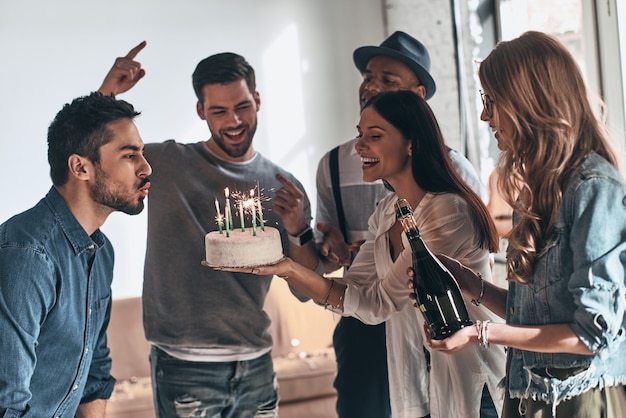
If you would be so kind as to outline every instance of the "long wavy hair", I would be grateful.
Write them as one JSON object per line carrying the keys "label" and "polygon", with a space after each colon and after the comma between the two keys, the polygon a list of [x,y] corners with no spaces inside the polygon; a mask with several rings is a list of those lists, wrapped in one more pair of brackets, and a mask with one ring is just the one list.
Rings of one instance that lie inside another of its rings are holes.
{"label": "long wavy hair", "polygon": [[592,107],[592,102],[597,102],[603,110],[602,102],[588,91],[577,63],[562,43],[552,36],[540,32],[530,31],[513,40],[499,43],[479,66],[480,83],[492,100],[496,118],[508,117],[512,122],[512,132],[507,132],[510,142],[504,144],[497,166],[499,176],[498,185],[505,199],[521,217],[510,232],[507,256],[507,279],[526,284],[532,275],[537,254],[552,231],[562,200],[562,194],[571,178],[589,154],[595,152],[617,167],[617,161],[610,147],[608,131]]}
{"label": "long wavy hair", "polygon": [[411,161],[413,180],[425,191],[431,193],[455,193],[461,196],[468,204],[473,221],[477,223],[481,248],[486,248],[491,252],[497,251],[498,245],[498,238],[496,228],[488,211],[481,199],[464,181],[459,175],[453,165],[449,156],[449,150],[445,144],[438,124],[431,108],[423,98],[412,91],[401,90],[378,94],[369,100],[362,108],[372,107],[383,118],[401,132],[404,138],[411,141],[412,148]]}

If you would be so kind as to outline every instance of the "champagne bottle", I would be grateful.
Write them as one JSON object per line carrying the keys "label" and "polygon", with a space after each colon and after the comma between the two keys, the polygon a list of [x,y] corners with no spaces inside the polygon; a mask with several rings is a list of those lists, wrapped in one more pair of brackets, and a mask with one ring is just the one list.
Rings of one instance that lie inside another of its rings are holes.
{"label": "champagne bottle", "polygon": [[418,306],[430,330],[432,338],[436,340],[445,339],[463,327],[472,325],[458,285],[455,279],[449,271],[431,252],[422,240],[410,206],[406,199],[398,199],[396,206],[396,215],[401,224],[410,244],[412,253],[412,265],[414,272],[413,285]]}

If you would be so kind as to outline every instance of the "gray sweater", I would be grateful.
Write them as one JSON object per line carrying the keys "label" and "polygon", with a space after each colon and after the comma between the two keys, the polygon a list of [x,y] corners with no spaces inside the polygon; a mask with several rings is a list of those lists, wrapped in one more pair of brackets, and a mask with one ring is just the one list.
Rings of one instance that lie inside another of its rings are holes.
{"label": "gray sweater", "polygon": [[[153,343],[183,348],[259,351],[269,349],[273,343],[269,332],[270,320],[263,307],[272,277],[219,271],[200,265],[205,256],[204,236],[208,232],[217,230],[215,201],[217,197],[223,214],[225,198],[224,190],[247,192],[259,184],[265,198],[273,198],[275,191],[282,186],[274,177],[280,172],[304,190],[301,184],[291,175],[258,153],[251,160],[241,163],[230,163],[215,158],[201,142],[193,144],[179,144],[171,140],[163,143],[146,144],[145,155],[153,169],[148,205],[148,231],[143,290],[144,327],[147,339]],[[263,213],[266,225],[275,227],[280,231],[285,255],[289,249],[286,233],[279,218],[272,210],[272,202],[265,200],[263,204]],[[305,197],[305,219],[310,223],[310,201]],[[234,227],[239,226],[239,217],[233,212]]]}

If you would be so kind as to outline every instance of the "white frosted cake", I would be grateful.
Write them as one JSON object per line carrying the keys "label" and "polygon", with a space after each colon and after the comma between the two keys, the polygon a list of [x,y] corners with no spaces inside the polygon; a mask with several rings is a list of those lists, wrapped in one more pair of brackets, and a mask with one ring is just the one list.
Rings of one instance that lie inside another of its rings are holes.
{"label": "white frosted cake", "polygon": [[205,235],[206,265],[217,267],[249,267],[272,264],[277,262],[283,258],[281,239],[278,230],[272,227],[265,226],[264,231],[260,228],[257,228],[256,236],[253,235],[253,230],[249,228],[242,232],[240,228],[230,231],[230,236],[227,238],[225,230],[221,234],[216,230]]}

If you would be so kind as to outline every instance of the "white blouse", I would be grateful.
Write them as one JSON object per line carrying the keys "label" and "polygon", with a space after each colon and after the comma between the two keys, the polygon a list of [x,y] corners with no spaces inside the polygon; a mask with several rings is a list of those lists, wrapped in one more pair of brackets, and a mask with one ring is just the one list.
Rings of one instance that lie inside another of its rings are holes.
{"label": "white blouse", "polygon": [[[395,222],[395,204],[398,196],[394,193],[381,200],[369,221],[369,235],[343,279],[348,286],[344,296],[344,316],[353,316],[366,323],[375,324],[386,321],[387,354],[392,416],[396,418],[414,418],[430,414],[434,418],[478,418],[483,387],[486,383],[499,415],[502,408],[504,389],[497,386],[505,374],[505,353],[502,346],[494,345],[482,350],[477,344],[454,354],[431,352],[431,371],[429,380],[423,349],[423,318],[409,297],[407,269],[412,264],[410,247],[403,233],[404,250],[394,263],[391,258],[387,232]],[[434,254],[445,254],[456,259],[473,270],[481,273],[484,280],[491,281],[488,249],[480,249],[475,223],[471,219],[466,202],[455,193],[426,194],[413,213],[423,239]],[[471,320],[504,321],[483,306],[477,307],[464,298]]]}

